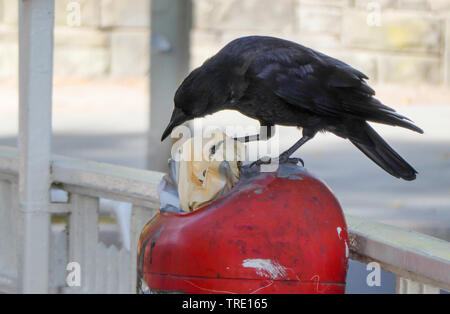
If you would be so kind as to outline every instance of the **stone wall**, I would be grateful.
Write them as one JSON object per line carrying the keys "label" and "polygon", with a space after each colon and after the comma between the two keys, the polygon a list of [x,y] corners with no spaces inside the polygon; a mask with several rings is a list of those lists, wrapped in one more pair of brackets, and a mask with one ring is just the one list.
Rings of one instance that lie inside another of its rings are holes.
{"label": "stone wall", "polygon": [[[56,11],[55,22],[55,35],[54,68],[55,76],[64,77],[134,77],[148,75],[149,61],[149,38],[150,0],[55,0]],[[17,0],[0,0],[0,77],[17,76],[17,27],[18,17]]]}
{"label": "stone wall", "polygon": [[192,37],[192,48],[193,64],[198,64],[224,44],[235,37],[250,34],[266,34],[293,40],[337,57],[362,70],[371,78],[371,82],[415,84],[420,83],[439,84],[450,83],[450,0],[277,0],[195,0],[194,5],[194,15]]}
{"label": "stone wall", "polygon": [[[290,39],[340,58],[363,71],[376,83],[386,83],[450,85],[450,0],[247,0],[193,0],[192,43],[192,67],[197,66],[228,42],[236,37],[253,34],[269,35]],[[55,75],[77,77],[139,77],[147,74],[149,65],[149,40],[150,0],[56,0],[55,61]],[[17,76],[17,0],[0,0],[0,77]],[[75,18],[79,7],[80,19]]]}

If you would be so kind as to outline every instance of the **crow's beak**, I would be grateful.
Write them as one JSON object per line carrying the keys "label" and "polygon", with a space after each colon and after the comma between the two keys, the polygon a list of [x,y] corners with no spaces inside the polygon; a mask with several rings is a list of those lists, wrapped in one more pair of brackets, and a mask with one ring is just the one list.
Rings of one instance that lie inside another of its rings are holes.
{"label": "crow's beak", "polygon": [[171,119],[169,124],[165,130],[161,138],[161,141],[164,141],[171,133],[174,128],[189,120],[189,117],[185,115],[181,109],[175,107],[173,111]]}

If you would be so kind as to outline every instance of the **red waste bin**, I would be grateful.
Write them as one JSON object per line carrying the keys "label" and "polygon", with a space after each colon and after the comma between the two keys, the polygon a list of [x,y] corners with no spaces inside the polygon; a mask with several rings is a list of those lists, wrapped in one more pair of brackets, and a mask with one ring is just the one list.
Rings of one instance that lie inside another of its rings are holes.
{"label": "red waste bin", "polygon": [[340,205],[326,185],[298,166],[285,166],[273,173],[256,173],[243,179],[226,195],[193,213],[159,213],[144,228],[139,241],[138,254],[138,288],[139,292],[162,293],[167,292],[196,293],[344,293],[348,258],[348,241],[347,228]]}

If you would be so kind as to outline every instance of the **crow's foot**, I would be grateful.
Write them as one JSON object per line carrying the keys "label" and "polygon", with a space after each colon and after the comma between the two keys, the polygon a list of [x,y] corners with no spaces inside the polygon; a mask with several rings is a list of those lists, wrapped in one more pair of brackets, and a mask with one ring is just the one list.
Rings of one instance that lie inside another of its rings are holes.
{"label": "crow's foot", "polygon": [[283,164],[287,163],[298,164],[299,162],[303,165],[301,166],[304,167],[304,161],[300,158],[292,158],[286,155],[282,154],[279,157],[275,158],[271,158],[266,156],[254,162],[249,166],[251,167],[264,165],[271,164]]}
{"label": "crow's foot", "polygon": [[298,164],[299,162],[303,165],[301,166],[304,167],[304,163],[303,159],[299,158],[296,158],[290,157],[290,155],[286,153],[282,153],[278,158],[278,162],[281,164],[285,163],[289,163]]}

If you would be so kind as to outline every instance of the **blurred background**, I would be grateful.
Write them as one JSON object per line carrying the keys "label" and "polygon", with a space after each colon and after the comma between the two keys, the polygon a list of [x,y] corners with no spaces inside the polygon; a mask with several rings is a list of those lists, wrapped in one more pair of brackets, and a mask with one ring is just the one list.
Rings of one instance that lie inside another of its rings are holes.
{"label": "blurred background", "polygon": [[[180,0],[190,4],[185,29],[191,42],[187,51],[180,51],[187,57],[186,68],[193,69],[231,40],[241,36],[255,34],[275,36],[292,40],[338,58],[361,70],[370,77],[369,84],[375,89],[380,100],[415,121],[426,133],[422,135],[398,128],[376,126],[384,138],[420,172],[415,182],[400,181],[386,174],[349,143],[333,136],[320,134],[296,154],[304,159],[307,168],[326,182],[335,193],[347,213],[430,234],[450,241],[450,0],[444,0],[210,0]],[[53,153],[140,168],[149,168],[149,155],[159,150],[159,143],[149,141],[149,120],[156,119],[166,123],[170,116],[151,117],[149,103],[151,63],[154,68],[159,64],[151,62],[151,0],[56,0],[57,11],[55,28],[53,122],[54,132]],[[0,0],[0,145],[16,146],[18,121],[18,93],[17,0]],[[225,112],[206,119],[206,123],[257,123],[232,112]],[[299,138],[300,132],[293,128],[280,128],[280,149],[284,150]],[[168,101],[162,104],[170,113],[173,103]],[[154,38],[153,42],[161,49],[165,42]],[[171,86],[165,97],[172,100],[174,91]],[[178,23],[179,17],[175,16],[172,23]],[[153,80],[161,79],[154,75]]]}

